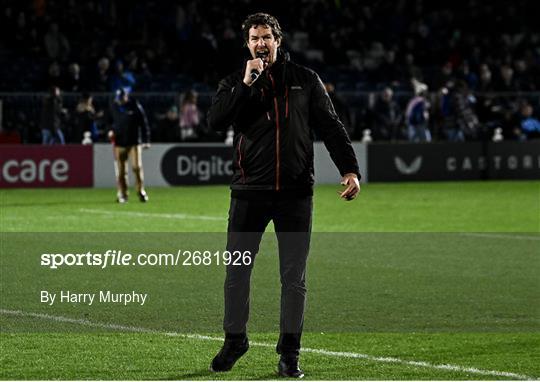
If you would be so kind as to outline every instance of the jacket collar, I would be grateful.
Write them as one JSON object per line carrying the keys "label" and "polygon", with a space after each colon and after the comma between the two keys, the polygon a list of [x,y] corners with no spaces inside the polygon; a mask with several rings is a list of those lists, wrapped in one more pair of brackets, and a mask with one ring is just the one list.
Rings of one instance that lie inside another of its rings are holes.
{"label": "jacket collar", "polygon": [[279,70],[286,63],[290,61],[290,54],[280,48],[278,48],[278,54],[276,62],[271,66],[270,71],[273,72]]}

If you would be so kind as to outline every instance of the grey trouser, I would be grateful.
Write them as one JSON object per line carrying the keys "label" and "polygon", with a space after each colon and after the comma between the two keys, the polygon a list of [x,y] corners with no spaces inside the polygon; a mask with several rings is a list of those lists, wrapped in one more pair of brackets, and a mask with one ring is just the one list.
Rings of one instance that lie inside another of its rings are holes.
{"label": "grey trouser", "polygon": [[249,200],[232,198],[229,214],[227,249],[230,253],[237,251],[251,253],[251,265],[227,265],[224,290],[225,300],[224,333],[236,335],[246,333],[249,310],[250,279],[256,255],[265,229],[269,222],[273,221],[278,241],[281,289],[280,337],[277,347],[278,354],[298,355],[300,348],[300,341],[303,325],[306,294],[305,280],[306,264],[309,249],[311,232],[312,196],[307,197],[286,199],[275,197],[268,200]]}

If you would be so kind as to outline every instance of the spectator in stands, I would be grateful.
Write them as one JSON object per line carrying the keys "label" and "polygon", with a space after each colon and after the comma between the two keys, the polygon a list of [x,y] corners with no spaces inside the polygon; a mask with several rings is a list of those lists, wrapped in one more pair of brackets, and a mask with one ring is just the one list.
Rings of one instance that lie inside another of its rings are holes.
{"label": "spectator in stands", "polygon": [[476,90],[477,94],[477,101],[475,109],[477,115],[483,126],[486,131],[494,131],[494,129],[501,126],[501,120],[506,119],[506,118],[503,114],[504,105],[501,104],[499,99],[492,93],[494,90],[494,83],[492,77],[492,72],[489,66],[485,62],[479,66],[479,82]]}
{"label": "spectator in stands", "polygon": [[69,55],[70,49],[70,45],[68,39],[60,32],[59,27],[57,23],[54,22],[50,24],[49,29],[44,38],[44,42],[46,51],[48,56],[51,60],[56,60],[65,61]]}
{"label": "spectator in stands", "polygon": [[166,113],[158,115],[158,126],[157,130],[156,135],[161,142],[176,142],[180,141],[179,118],[178,108],[175,104],[168,109]]}
{"label": "spectator in stands", "polygon": [[63,108],[61,92],[59,86],[52,86],[50,90],[50,94],[44,99],[41,116],[42,145],[51,145],[56,143],[61,144],[65,144],[65,140],[62,128],[63,119],[67,114],[67,110]]}
{"label": "spectator in stands", "polygon": [[380,93],[373,107],[371,114],[371,130],[372,136],[375,141],[381,140],[386,141],[401,139],[405,136],[401,130],[403,116],[400,106],[393,100],[393,90],[389,87],[385,87]]}
{"label": "spectator in stands", "polygon": [[505,64],[500,67],[498,80],[495,86],[495,90],[502,92],[508,92],[517,91],[518,89],[517,85],[514,79],[514,69],[509,65]]}
{"label": "spectator in stands", "polygon": [[540,120],[533,115],[533,108],[531,104],[527,102],[523,102],[520,109],[520,122],[518,134],[519,134],[519,139],[522,140],[536,139],[540,138]]}
{"label": "spectator in stands", "polygon": [[462,62],[457,71],[456,76],[457,78],[462,80],[466,82],[467,86],[471,89],[476,89],[478,85],[478,76],[473,72],[470,69],[469,63],[467,61],[463,61],[465,62]]}
{"label": "spectator in stands", "polygon": [[52,86],[61,87],[62,84],[61,69],[61,68],[58,62],[54,61],[49,65],[48,70],[48,75],[47,80],[43,87],[45,89],[51,89]]}
{"label": "spectator in stands", "polygon": [[447,87],[449,83],[453,81],[454,79],[453,67],[451,62],[446,62],[441,66],[440,71],[436,77],[435,76],[434,82],[435,88],[439,89],[437,88]]}
{"label": "spectator in stands", "polygon": [[93,98],[89,93],[84,93],[78,103],[75,110],[75,122],[70,135],[70,141],[74,143],[81,143],[85,132],[91,132],[91,137],[94,142],[98,140],[99,136],[99,132],[97,126],[97,120],[103,116],[103,111],[96,112],[93,103]]}
{"label": "spectator in stands", "polygon": [[410,100],[406,108],[405,117],[407,125],[408,139],[411,142],[431,142],[431,133],[428,126],[429,120],[429,110],[430,106],[429,103],[425,97],[427,93],[428,88],[426,84],[422,83],[413,78],[412,82],[415,96]]}
{"label": "spectator in stands", "polygon": [[492,73],[488,65],[484,63],[480,65],[479,72],[480,72],[479,79],[479,83],[477,89],[480,92],[490,92],[494,90],[494,87],[492,77]]}
{"label": "spectator in stands", "polygon": [[334,84],[330,83],[325,83],[325,88],[334,106],[336,113],[342,122],[349,136],[354,136],[354,128],[352,124],[350,110],[347,104],[340,96],[336,94]]}
{"label": "spectator in stands", "polygon": [[475,100],[470,94],[469,89],[465,80],[458,80],[451,91],[450,96],[450,114],[446,128],[447,139],[452,142],[456,142],[468,140],[473,140],[477,138],[479,133],[479,124],[478,119],[471,105]]}
{"label": "spectator in stands", "polygon": [[91,88],[96,91],[102,92],[106,92],[111,90],[111,80],[109,72],[110,63],[109,58],[103,57],[98,60],[97,66],[97,71],[93,82]]}
{"label": "spectator in stands", "polygon": [[122,88],[128,88],[131,90],[134,88],[136,81],[134,76],[132,72],[124,69],[124,65],[122,60],[117,60],[115,64],[115,73],[111,77],[111,82],[112,90],[115,91]]}
{"label": "spectator in stands", "polygon": [[137,90],[140,91],[146,91],[150,89],[151,88],[152,80],[152,74],[149,67],[147,62],[145,61],[141,61],[139,66],[139,70],[137,73]]}
{"label": "spectator in stands", "polygon": [[179,122],[180,128],[180,137],[181,141],[192,141],[197,139],[199,134],[200,114],[197,104],[197,100],[198,96],[196,92],[192,90],[188,90],[185,95],[181,105]]}
{"label": "spectator in stands", "polygon": [[80,68],[79,64],[75,63],[71,63],[68,67],[67,75],[64,81],[64,85],[63,89],[67,92],[80,92],[83,88],[81,79],[80,74]]}
{"label": "spectator in stands", "polygon": [[523,59],[519,59],[514,62],[515,74],[515,80],[517,88],[524,91],[537,91],[539,84],[535,80],[533,74],[528,66],[527,62]]}
{"label": "spectator in stands", "polygon": [[523,140],[522,133],[520,127],[520,116],[519,110],[515,111],[509,109],[501,108],[497,114],[498,118],[495,123],[490,126],[490,130],[493,131],[498,128],[501,128],[504,141],[505,140]]}
{"label": "spectator in stands", "polygon": [[422,79],[422,71],[418,65],[416,64],[414,55],[411,53],[409,53],[405,55],[405,61],[404,70],[401,79],[404,82],[408,82],[412,78]]}
{"label": "spectator in stands", "polygon": [[110,118],[111,128],[108,133],[108,137],[114,145],[115,161],[115,170],[118,188],[117,199],[118,203],[126,203],[128,199],[128,185],[127,174],[128,158],[131,162],[132,170],[135,176],[137,194],[141,202],[148,202],[148,196],[144,188],[142,160],[142,148],[146,148],[150,147],[150,130],[145,111],[140,103],[129,96],[129,88],[120,88],[116,93],[116,97],[111,106]]}

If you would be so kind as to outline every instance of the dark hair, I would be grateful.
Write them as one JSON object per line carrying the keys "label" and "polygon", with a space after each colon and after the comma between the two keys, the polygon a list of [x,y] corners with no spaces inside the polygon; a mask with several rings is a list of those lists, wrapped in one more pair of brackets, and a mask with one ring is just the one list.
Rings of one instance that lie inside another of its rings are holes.
{"label": "dark hair", "polygon": [[245,42],[247,43],[249,36],[249,30],[253,27],[261,25],[267,26],[271,28],[273,36],[277,40],[282,40],[283,34],[281,28],[277,19],[273,16],[269,14],[260,12],[253,14],[249,15],[242,24],[242,30]]}
{"label": "dark hair", "polygon": [[182,103],[182,105],[185,105],[187,103],[195,103],[196,100],[198,95],[197,92],[191,89],[187,90],[184,96]]}

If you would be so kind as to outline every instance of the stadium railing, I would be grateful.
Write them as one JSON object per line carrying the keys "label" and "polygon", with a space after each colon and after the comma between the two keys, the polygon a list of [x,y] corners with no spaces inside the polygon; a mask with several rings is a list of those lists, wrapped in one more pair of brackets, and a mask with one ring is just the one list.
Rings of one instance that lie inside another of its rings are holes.
{"label": "stadium railing", "polygon": [[[16,131],[21,135],[23,143],[40,143],[40,120],[43,100],[48,94],[44,92],[0,92],[0,128],[7,131]],[[367,115],[378,96],[380,92],[370,91],[342,91],[337,93],[348,109],[348,115],[350,123],[348,130],[354,140],[362,139],[362,131],[369,127]],[[139,100],[145,109],[152,129],[152,133],[159,137],[160,122],[171,107],[176,106],[179,110],[183,92],[136,92],[132,95]],[[519,102],[526,100],[534,106],[536,113],[540,107],[540,92],[474,93],[477,102],[488,98],[496,101],[503,108],[513,113],[519,113]],[[82,93],[62,93],[63,105],[68,111],[68,115],[65,121],[65,128],[69,129],[74,120],[75,108]],[[204,133],[206,127],[205,118],[214,92],[200,92],[198,96],[198,104],[202,120],[201,127]],[[96,110],[107,110],[114,97],[112,92],[105,93],[92,93]],[[399,91],[394,93],[394,99],[404,111],[407,103],[414,95],[410,92]],[[440,106],[440,93],[433,92],[428,95],[431,106],[431,111],[434,116]],[[222,140],[222,136],[209,133],[201,135],[203,140],[211,141]],[[432,130],[437,130],[438,126],[432,126],[437,123],[437,118],[431,118]],[[484,124],[492,122],[480,120]],[[104,122],[100,126],[105,129]]]}

